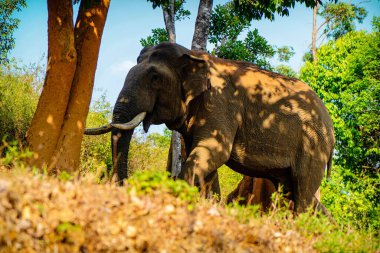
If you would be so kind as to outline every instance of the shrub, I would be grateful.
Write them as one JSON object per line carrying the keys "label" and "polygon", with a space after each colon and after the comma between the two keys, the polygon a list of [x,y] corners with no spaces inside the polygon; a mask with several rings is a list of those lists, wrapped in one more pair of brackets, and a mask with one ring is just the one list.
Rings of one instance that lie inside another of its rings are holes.
{"label": "shrub", "polygon": [[[81,151],[81,172],[84,173],[93,172],[91,173],[98,172],[100,169],[101,175],[99,175],[104,177],[105,173],[109,173],[112,168],[112,159],[110,139],[110,134],[103,134],[105,135],[89,136],[85,135],[82,142]],[[86,128],[96,127],[110,123],[112,108],[105,98],[107,96],[103,93],[100,98],[92,103],[86,122]]]}
{"label": "shrub", "polygon": [[39,94],[42,85],[43,67],[37,64],[28,66],[19,67],[19,63],[13,61],[8,64],[0,66],[0,140],[7,136],[7,140],[18,140],[20,145],[23,144],[27,130],[30,124],[38,102]]}
{"label": "shrub", "polygon": [[346,227],[355,227],[359,229],[366,229],[376,231],[380,231],[380,211],[379,200],[375,199],[377,195],[376,193],[380,187],[380,174],[377,174],[377,177],[370,177],[364,173],[359,176],[339,166],[334,166],[334,170],[332,172],[332,180],[324,180],[321,187],[321,196],[323,204],[328,208],[333,215],[335,220],[340,224]]}

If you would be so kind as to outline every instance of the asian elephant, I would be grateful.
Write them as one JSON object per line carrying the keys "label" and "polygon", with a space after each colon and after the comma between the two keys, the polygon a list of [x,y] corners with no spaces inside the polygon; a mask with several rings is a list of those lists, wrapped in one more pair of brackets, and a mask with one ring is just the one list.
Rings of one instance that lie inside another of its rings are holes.
{"label": "asian elephant", "polygon": [[185,140],[188,157],[179,176],[191,184],[199,184],[202,194],[217,175],[217,168],[224,164],[244,175],[271,179],[275,185],[282,184],[285,191],[291,192],[296,211],[304,211],[311,203],[324,175],[326,166],[330,169],[335,141],[332,122],[327,109],[314,91],[306,84],[298,80],[262,69],[251,63],[221,59],[205,53],[191,51],[177,44],[171,43],[162,43],[156,46],[144,48],[137,59],[137,64],[130,70],[114,107],[112,123],[99,128],[86,130],[86,134],[98,134],[112,131],[112,145],[114,165],[120,181],[127,177],[127,161],[129,145],[134,128],[142,121],[144,131],[148,131],[150,124],[165,124],[169,129],[179,131]]}

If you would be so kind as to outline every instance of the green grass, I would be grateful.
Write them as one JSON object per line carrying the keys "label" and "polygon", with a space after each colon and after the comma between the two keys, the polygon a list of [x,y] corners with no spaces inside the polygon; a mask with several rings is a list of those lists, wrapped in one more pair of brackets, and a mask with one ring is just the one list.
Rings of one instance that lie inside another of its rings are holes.
{"label": "green grass", "polygon": [[225,201],[228,194],[234,190],[237,186],[240,181],[243,177],[242,175],[234,171],[225,165],[223,165],[218,169],[219,183],[220,181],[221,191],[221,201]]}

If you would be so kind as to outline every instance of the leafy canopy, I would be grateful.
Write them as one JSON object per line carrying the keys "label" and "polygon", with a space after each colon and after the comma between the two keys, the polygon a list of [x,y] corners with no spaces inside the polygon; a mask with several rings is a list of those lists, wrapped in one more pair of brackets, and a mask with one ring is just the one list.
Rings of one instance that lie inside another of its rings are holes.
{"label": "leafy canopy", "polygon": [[[280,66],[275,68],[270,64],[269,60],[277,54],[280,61],[287,62],[294,54],[294,49],[288,46],[278,47],[273,46],[263,37],[259,33],[257,29],[249,30],[251,25],[249,19],[241,15],[235,10],[232,2],[229,2],[224,5],[217,5],[214,9],[210,19],[210,28],[209,39],[210,43],[214,45],[213,54],[221,58],[246,61],[251,62],[263,68],[277,71],[280,73],[290,76],[295,77],[296,73],[289,67],[285,65]],[[242,33],[248,30],[247,34],[243,38]]]}
{"label": "leafy canopy", "polygon": [[[191,14],[190,10],[184,9],[184,5],[186,2],[186,0],[175,0],[174,3],[174,9],[175,17],[175,21],[180,21],[188,18]],[[153,9],[155,9],[158,7],[169,9],[170,3],[172,1],[168,0],[147,0],[147,2],[151,2],[152,4]]]}
{"label": "leafy canopy", "polygon": [[379,173],[380,161],[380,76],[380,47],[379,18],[375,18],[373,33],[359,32],[351,32],[335,41],[331,41],[317,50],[318,63],[306,62],[301,71],[301,78],[314,88],[327,106],[334,122],[336,140],[336,163],[356,174],[364,173],[373,175]]}
{"label": "leafy canopy", "polygon": [[159,43],[169,41],[168,35],[166,29],[162,28],[154,28],[156,29],[152,29],[152,35],[149,35],[146,39],[142,38],[140,41],[140,44],[144,47],[158,45]]}
{"label": "leafy canopy", "polygon": [[323,5],[321,10],[318,14],[323,17],[325,21],[321,26],[324,26],[324,30],[323,32],[327,37],[335,40],[344,35],[350,32],[355,30],[355,19],[360,23],[362,23],[367,14],[365,8],[359,6],[352,3],[338,2],[340,3],[330,3]]}
{"label": "leafy canopy", "polygon": [[0,0],[0,37],[0,65],[8,61],[8,52],[15,47],[15,43],[13,33],[15,29],[17,29],[20,20],[11,16],[16,11],[21,11],[21,7],[26,7],[26,0]]}
{"label": "leafy canopy", "polygon": [[297,2],[303,4],[304,4],[308,7],[314,7],[316,4],[316,0],[269,0],[265,1],[249,0],[233,0],[234,7],[242,17],[243,16],[249,20],[259,20],[264,17],[271,20],[275,20],[274,19],[275,14],[279,14],[281,16],[289,16],[289,9],[294,7]]}

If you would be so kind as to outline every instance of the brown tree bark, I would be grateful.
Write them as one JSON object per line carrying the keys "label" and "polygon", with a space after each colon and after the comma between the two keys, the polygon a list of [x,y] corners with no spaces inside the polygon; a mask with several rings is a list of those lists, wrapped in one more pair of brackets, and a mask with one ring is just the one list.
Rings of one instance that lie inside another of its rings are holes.
{"label": "brown tree bark", "polygon": [[175,22],[175,0],[170,0],[169,5],[170,6],[162,6],[163,13],[166,30],[168,34],[169,42],[175,43],[176,41]]}
{"label": "brown tree bark", "polygon": [[[172,134],[170,148],[167,167],[167,170],[171,172],[171,175],[175,177],[179,175],[182,166],[181,145],[181,134],[173,129]],[[163,13],[166,30],[168,34],[169,42],[174,43],[176,42],[175,21],[175,0],[169,0],[169,6],[162,6]]]}
{"label": "brown tree bark", "polygon": [[28,132],[27,140],[31,149],[35,154],[30,164],[38,167],[47,166],[50,173],[59,170],[72,171],[77,169],[79,165],[80,148],[87,114],[91,97],[101,38],[109,6],[110,0],[82,0],[80,6],[75,28],[73,27],[72,0],[60,1],[48,0],[49,20],[48,24],[49,48],[47,73],[44,86],[32,124]]}
{"label": "brown tree bark", "polygon": [[80,149],[84,131],[86,118],[88,113],[93,89],[95,73],[98,59],[98,55],[102,36],[110,1],[108,0],[95,1],[90,5],[86,6],[85,1],[81,2],[75,28],[75,45],[77,53],[77,66],[71,90],[69,103],[66,112],[65,119],[57,146],[49,168],[55,168],[59,170],[74,171],[78,168],[80,157]]}
{"label": "brown tree bark", "polygon": [[200,0],[198,11],[198,14],[196,20],[193,38],[192,43],[192,47],[191,45],[192,50],[202,51],[206,51],[207,49],[207,42],[209,30],[210,22],[211,11],[212,11],[213,0]]}
{"label": "brown tree bark", "polygon": [[317,60],[317,55],[316,57],[317,52],[316,52],[317,34],[317,23],[316,21],[318,12],[319,4],[317,0],[316,5],[313,9],[313,21],[312,38],[312,54],[313,62],[316,62]]}
{"label": "brown tree bark", "polygon": [[31,124],[27,134],[27,139],[30,148],[34,153],[34,157],[30,160],[30,164],[40,168],[48,163],[53,153],[59,138],[61,127],[63,123],[73,78],[75,73],[77,56],[74,43],[73,13],[71,0],[61,0],[63,1],[47,0],[48,10],[48,60],[46,73],[43,90],[39,100],[38,105]]}

